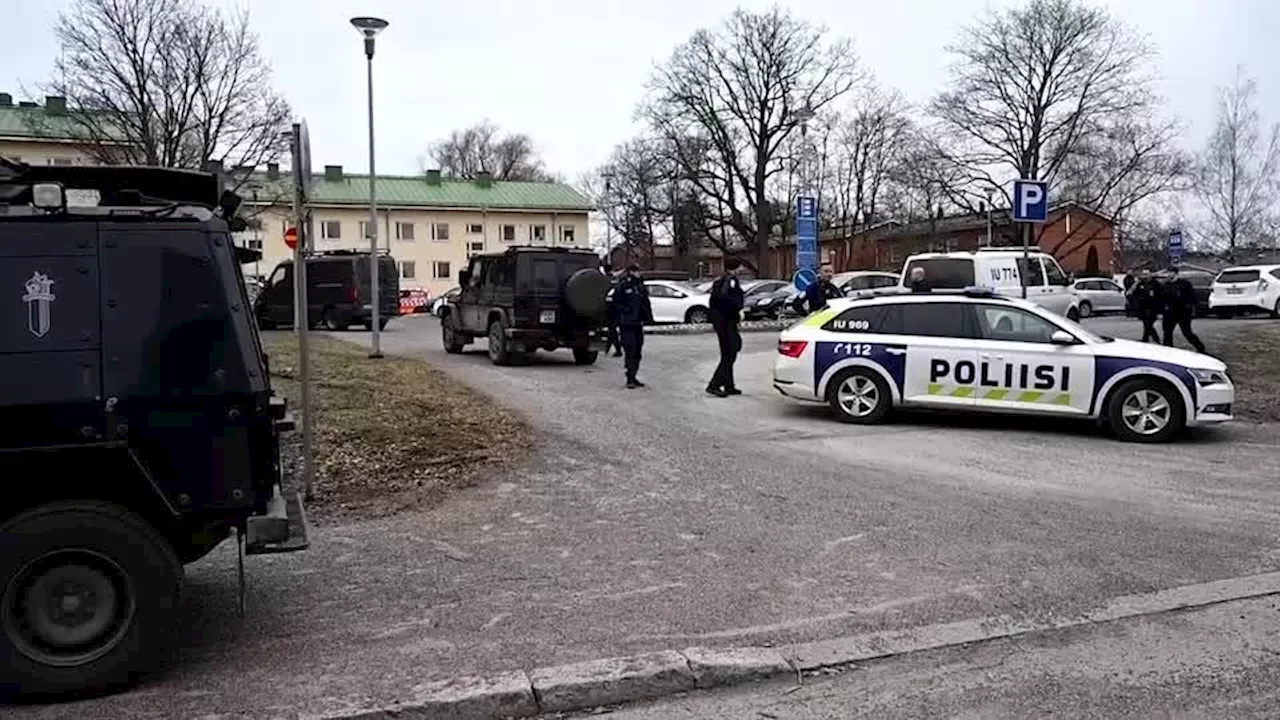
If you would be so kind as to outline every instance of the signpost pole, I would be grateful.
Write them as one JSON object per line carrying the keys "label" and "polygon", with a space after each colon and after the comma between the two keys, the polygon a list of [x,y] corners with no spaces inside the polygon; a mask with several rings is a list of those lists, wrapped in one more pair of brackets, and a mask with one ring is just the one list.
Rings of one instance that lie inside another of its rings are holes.
{"label": "signpost pole", "polygon": [[1022,276],[1025,273],[1031,274],[1030,253],[1031,240],[1035,225],[1047,222],[1048,206],[1047,182],[1025,179],[1019,179],[1014,182],[1012,220],[1021,225],[1023,254],[1023,262],[1019,272],[1022,289],[1021,294],[1023,299],[1027,299],[1030,277]]}
{"label": "signpost pole", "polygon": [[310,380],[309,343],[309,310],[308,303],[306,257],[311,241],[310,213],[306,209],[310,177],[310,158],[309,139],[305,123],[294,123],[293,128],[291,149],[294,184],[293,215],[297,239],[294,250],[295,325],[298,338],[299,367],[298,372],[302,425],[301,471],[305,498],[310,501],[313,497],[314,475],[313,421]]}

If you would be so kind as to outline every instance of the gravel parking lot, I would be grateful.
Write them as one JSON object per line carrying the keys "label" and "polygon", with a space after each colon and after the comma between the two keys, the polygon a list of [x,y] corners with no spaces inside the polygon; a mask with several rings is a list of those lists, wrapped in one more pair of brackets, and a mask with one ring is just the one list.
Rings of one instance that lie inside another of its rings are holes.
{"label": "gravel parking lot", "polygon": [[[249,616],[236,619],[234,557],[229,545],[190,569],[189,634],[174,669],[129,694],[66,706],[6,709],[10,717],[287,716],[324,714],[395,702],[428,680],[693,645],[779,644],[884,628],[907,627],[996,614],[1038,618],[1079,614],[1115,596],[1274,570],[1280,557],[1280,440],[1273,426],[1246,424],[1197,432],[1181,444],[1153,447],[1118,443],[1087,426],[1020,420],[923,418],[867,429],[829,421],[822,409],[790,404],[775,396],[768,383],[776,333],[749,334],[738,370],[745,397],[717,400],[701,393],[716,359],[712,335],[650,337],[641,374],[649,388],[625,391],[620,360],[602,358],[594,368],[575,367],[568,355],[544,354],[534,366],[494,368],[481,351],[445,356],[434,321],[414,318],[394,323],[383,336],[384,350],[422,359],[527,415],[540,439],[530,463],[493,475],[429,511],[320,529],[308,554],[249,560]],[[1251,321],[1203,321],[1198,328],[1209,346]],[[1130,337],[1137,325],[1121,318],[1089,321],[1101,331]]]}

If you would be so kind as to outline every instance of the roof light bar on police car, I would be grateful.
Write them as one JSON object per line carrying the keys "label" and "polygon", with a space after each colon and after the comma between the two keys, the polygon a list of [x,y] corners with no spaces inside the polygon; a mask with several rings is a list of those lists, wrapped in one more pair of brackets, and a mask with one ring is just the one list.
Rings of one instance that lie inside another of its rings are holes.
{"label": "roof light bar on police car", "polygon": [[66,206],[66,200],[63,187],[60,183],[52,182],[42,182],[31,185],[32,205],[37,208],[51,212],[64,210]]}

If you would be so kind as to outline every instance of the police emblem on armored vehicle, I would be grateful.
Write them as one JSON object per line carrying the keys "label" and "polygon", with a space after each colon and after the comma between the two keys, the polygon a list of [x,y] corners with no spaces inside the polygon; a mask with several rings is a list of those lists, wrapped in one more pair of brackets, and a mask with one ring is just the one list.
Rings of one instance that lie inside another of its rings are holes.
{"label": "police emblem on armored vehicle", "polygon": [[28,305],[28,328],[31,334],[38,338],[43,337],[49,332],[51,324],[51,306],[56,297],[52,291],[54,281],[41,272],[37,271],[24,284],[25,293],[21,299]]}

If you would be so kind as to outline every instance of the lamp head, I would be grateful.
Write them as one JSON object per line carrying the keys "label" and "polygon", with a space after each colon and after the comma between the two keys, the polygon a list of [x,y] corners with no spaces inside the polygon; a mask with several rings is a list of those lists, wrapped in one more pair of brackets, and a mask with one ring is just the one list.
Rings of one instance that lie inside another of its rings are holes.
{"label": "lamp head", "polygon": [[351,19],[351,23],[365,38],[372,39],[390,24],[384,19],[373,17],[356,17]]}

